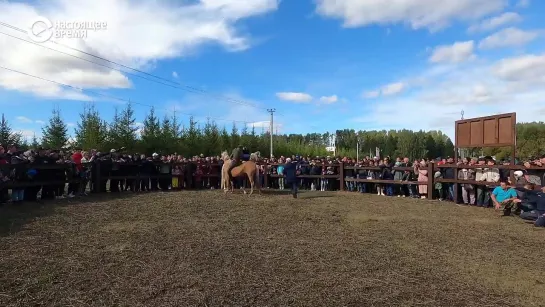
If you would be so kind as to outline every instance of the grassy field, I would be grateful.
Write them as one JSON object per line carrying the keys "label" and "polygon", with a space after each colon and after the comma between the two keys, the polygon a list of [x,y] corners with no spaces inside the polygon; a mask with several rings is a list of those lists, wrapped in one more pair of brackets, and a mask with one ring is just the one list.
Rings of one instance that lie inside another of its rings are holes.
{"label": "grassy field", "polygon": [[545,300],[545,233],[515,218],[502,218],[492,210],[462,207],[437,202],[354,194],[309,192],[294,200],[288,195],[271,194],[248,197],[240,194],[224,196],[219,191],[204,191],[110,196],[81,200],[70,200],[38,206],[26,205],[22,208],[5,207],[0,209],[0,306],[326,306],[545,306]]}

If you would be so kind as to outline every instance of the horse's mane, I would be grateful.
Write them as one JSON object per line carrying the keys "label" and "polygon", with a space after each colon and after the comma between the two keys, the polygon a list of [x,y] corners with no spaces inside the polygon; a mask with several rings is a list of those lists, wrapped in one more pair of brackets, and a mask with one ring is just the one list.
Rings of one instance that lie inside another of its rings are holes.
{"label": "horse's mane", "polygon": [[229,159],[230,157],[227,151],[223,151],[221,154],[221,159],[224,160],[224,161]]}
{"label": "horse's mane", "polygon": [[260,152],[258,151],[254,153],[251,153],[250,156],[250,160],[255,161],[257,161],[260,157]]}

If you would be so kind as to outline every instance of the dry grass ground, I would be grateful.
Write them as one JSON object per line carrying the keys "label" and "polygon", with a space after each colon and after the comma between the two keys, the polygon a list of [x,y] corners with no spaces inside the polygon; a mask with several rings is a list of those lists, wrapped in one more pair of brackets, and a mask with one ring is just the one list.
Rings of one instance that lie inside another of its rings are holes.
{"label": "dry grass ground", "polygon": [[501,218],[492,210],[461,207],[443,203],[355,194],[308,193],[295,200],[286,195],[266,195],[249,198],[239,194],[225,196],[220,192],[204,191],[130,195],[81,201],[74,200],[32,208],[28,204],[24,209],[0,208],[0,306],[350,306],[545,306],[544,255],[545,233],[514,218]]}

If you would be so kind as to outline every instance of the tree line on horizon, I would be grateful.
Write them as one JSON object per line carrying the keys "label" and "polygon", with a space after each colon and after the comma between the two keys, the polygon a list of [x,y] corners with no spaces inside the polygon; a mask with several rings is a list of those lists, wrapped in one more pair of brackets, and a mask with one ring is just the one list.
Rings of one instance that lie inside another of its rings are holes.
{"label": "tree line on horizon", "polygon": [[[141,127],[137,125],[133,107],[129,103],[121,112],[116,109],[113,119],[109,122],[103,119],[92,104],[87,104],[82,112],[72,137],[59,109],[54,109],[48,122],[42,129],[41,140],[35,136],[29,141],[13,130],[3,114],[0,123],[0,145],[16,144],[23,149],[41,147],[59,149],[67,145],[85,150],[96,149],[105,153],[113,148],[125,147],[128,152],[150,154],[156,152],[160,154],[170,154],[175,153],[185,156],[192,156],[202,154],[206,156],[216,156],[225,150],[230,151],[241,143],[252,151],[260,151],[264,157],[270,154],[270,132],[245,125],[238,127],[235,122],[228,128],[210,120],[200,124],[191,116],[187,125],[181,125],[175,114],[159,119],[154,108],[150,109]],[[322,156],[333,155],[325,149],[331,145],[331,139],[335,138],[336,156],[356,157],[359,142],[359,157],[374,156],[378,147],[382,156],[418,158],[434,158],[454,156],[454,146],[449,137],[438,130],[426,131],[399,130],[359,131],[352,129],[342,129],[332,133],[282,134],[273,135],[274,156],[283,155]],[[545,123],[541,122],[517,123],[517,151],[519,158],[527,158],[540,155],[545,147]],[[511,152],[509,148],[474,148],[467,151],[470,156],[492,155],[499,159],[508,158]]]}

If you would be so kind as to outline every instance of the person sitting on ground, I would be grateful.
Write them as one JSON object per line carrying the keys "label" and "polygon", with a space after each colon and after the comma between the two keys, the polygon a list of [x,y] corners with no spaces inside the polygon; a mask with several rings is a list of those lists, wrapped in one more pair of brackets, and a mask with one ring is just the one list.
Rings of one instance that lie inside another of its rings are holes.
{"label": "person sitting on ground", "polygon": [[515,190],[508,185],[507,181],[504,179],[500,181],[500,186],[497,186],[490,195],[493,202],[496,210],[499,210],[503,205],[504,209],[504,216],[510,216],[512,208],[515,202],[514,202],[517,198],[517,194]]}
{"label": "person sitting on ground", "polygon": [[[524,188],[516,188],[523,193],[523,197],[514,201],[516,204],[515,214],[520,213],[520,217],[526,220],[537,221],[541,217],[545,218],[545,186],[541,190],[535,191],[535,185],[531,183],[524,185]],[[535,226],[539,226],[537,222]]]}

